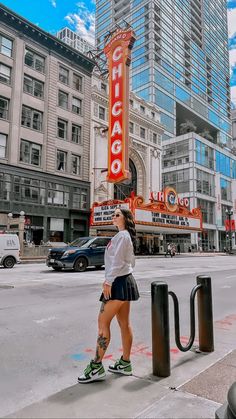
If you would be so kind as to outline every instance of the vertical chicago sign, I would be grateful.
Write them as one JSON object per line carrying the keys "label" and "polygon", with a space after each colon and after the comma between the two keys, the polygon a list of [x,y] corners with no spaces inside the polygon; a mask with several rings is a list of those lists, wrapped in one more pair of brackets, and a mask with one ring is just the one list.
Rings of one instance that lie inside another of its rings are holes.
{"label": "vertical chicago sign", "polygon": [[109,69],[109,127],[108,150],[108,170],[107,181],[115,183],[121,182],[129,178],[129,105],[129,67],[131,59],[131,50],[135,40],[133,31],[130,29],[128,30],[117,30],[106,45],[104,51],[107,57]]}

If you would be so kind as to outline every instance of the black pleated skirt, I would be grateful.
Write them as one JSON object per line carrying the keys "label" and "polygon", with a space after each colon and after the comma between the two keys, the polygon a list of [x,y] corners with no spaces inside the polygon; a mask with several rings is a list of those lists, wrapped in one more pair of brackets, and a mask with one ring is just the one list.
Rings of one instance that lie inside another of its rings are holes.
{"label": "black pleated skirt", "polygon": [[[137,285],[135,280],[132,274],[128,274],[126,275],[120,276],[115,278],[114,282],[112,283],[110,300],[132,301],[135,301],[139,299],[139,293]],[[104,302],[109,301],[104,298],[104,296],[102,292],[100,299],[100,301]]]}

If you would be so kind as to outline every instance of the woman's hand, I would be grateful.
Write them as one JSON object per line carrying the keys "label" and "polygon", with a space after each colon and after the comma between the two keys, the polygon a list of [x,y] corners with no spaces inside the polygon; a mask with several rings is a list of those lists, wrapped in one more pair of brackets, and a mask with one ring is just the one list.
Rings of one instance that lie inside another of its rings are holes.
{"label": "woman's hand", "polygon": [[105,282],[103,284],[103,293],[106,300],[110,300],[109,299],[111,296],[111,285],[110,285]]}

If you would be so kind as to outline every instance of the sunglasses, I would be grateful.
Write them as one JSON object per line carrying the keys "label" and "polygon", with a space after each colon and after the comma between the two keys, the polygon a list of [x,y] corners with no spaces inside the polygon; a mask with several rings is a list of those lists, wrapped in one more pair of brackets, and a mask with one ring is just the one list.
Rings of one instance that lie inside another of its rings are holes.
{"label": "sunglasses", "polygon": [[118,214],[114,214],[113,213],[112,218],[116,217],[116,218],[121,216],[121,214],[117,213]]}

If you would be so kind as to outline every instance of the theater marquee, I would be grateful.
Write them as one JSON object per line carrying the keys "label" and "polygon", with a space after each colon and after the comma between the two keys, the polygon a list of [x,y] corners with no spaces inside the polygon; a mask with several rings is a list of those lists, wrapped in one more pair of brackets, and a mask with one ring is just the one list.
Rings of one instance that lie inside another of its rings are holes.
{"label": "theater marquee", "polygon": [[108,170],[107,181],[117,183],[130,178],[129,169],[129,158],[128,154],[129,148],[129,68],[131,56],[131,50],[135,40],[133,30],[117,30],[113,35],[108,44],[105,46],[104,51],[107,57],[109,70],[109,121],[108,144]]}
{"label": "theater marquee", "polygon": [[150,203],[145,203],[142,197],[131,196],[123,201],[113,200],[105,201],[101,203],[94,203],[91,212],[91,226],[107,226],[112,225],[112,215],[117,207],[126,208],[131,210],[133,214],[136,226],[144,226],[144,230],[149,226],[154,233],[157,226],[157,230],[163,232],[169,229],[175,230],[177,235],[178,232],[187,232],[202,231],[202,215],[201,210],[197,208],[190,210],[187,207],[188,199],[179,199],[178,196],[173,188],[166,188],[163,192],[157,193],[160,195],[152,195],[152,199]]}

